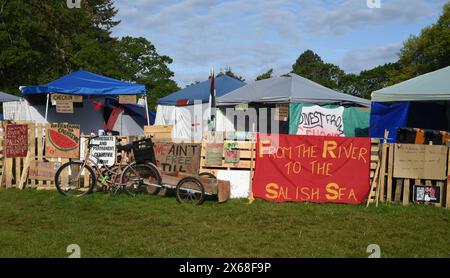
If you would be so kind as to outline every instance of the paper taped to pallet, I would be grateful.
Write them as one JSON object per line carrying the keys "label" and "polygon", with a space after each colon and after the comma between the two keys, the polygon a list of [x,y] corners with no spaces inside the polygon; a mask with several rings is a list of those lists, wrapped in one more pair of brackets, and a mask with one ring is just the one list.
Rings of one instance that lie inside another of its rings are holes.
{"label": "paper taped to pallet", "polygon": [[250,176],[250,171],[232,170],[217,170],[217,178],[221,180],[229,181],[230,183],[231,190],[230,194],[230,198],[247,198],[249,194]]}

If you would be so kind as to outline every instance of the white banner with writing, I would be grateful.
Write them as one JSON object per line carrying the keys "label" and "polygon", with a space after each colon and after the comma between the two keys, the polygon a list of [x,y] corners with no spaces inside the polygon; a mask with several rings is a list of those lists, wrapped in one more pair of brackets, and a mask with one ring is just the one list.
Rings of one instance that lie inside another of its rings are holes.
{"label": "white banner with writing", "polygon": [[298,127],[297,135],[305,135],[328,136],[344,136],[344,124],[343,117],[344,107],[342,106],[335,108],[324,108],[317,105],[307,107],[303,107],[299,122]]}

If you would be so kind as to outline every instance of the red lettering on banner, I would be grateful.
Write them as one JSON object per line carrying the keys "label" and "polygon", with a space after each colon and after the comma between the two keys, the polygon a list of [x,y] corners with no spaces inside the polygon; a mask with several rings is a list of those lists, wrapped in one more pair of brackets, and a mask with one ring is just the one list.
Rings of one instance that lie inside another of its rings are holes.
{"label": "red lettering on banner", "polygon": [[331,137],[292,135],[279,135],[276,147],[270,140],[264,140],[266,135],[259,135],[258,137],[255,176],[253,180],[253,193],[255,197],[277,202],[292,201],[305,201],[321,203],[328,202],[360,204],[367,198],[370,187],[369,181],[370,171],[370,138]]}

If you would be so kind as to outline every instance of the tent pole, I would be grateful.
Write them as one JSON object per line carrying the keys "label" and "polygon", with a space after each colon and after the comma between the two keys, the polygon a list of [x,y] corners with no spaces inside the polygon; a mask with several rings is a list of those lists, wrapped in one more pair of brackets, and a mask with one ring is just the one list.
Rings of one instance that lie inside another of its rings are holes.
{"label": "tent pole", "polygon": [[49,101],[50,94],[47,94],[46,108],[45,113],[45,122],[47,122],[48,113]]}
{"label": "tent pole", "polygon": [[147,125],[150,125],[149,116],[148,106],[147,99],[147,95],[145,95],[145,105],[146,111]]}

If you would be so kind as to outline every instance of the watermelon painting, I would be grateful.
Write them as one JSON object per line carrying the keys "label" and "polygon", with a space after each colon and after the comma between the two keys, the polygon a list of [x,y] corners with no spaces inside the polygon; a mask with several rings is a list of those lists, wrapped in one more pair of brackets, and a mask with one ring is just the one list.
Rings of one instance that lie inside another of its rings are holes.
{"label": "watermelon painting", "polygon": [[58,158],[79,158],[80,129],[80,125],[64,124],[51,124],[46,133],[46,144],[45,148],[47,157]]}

